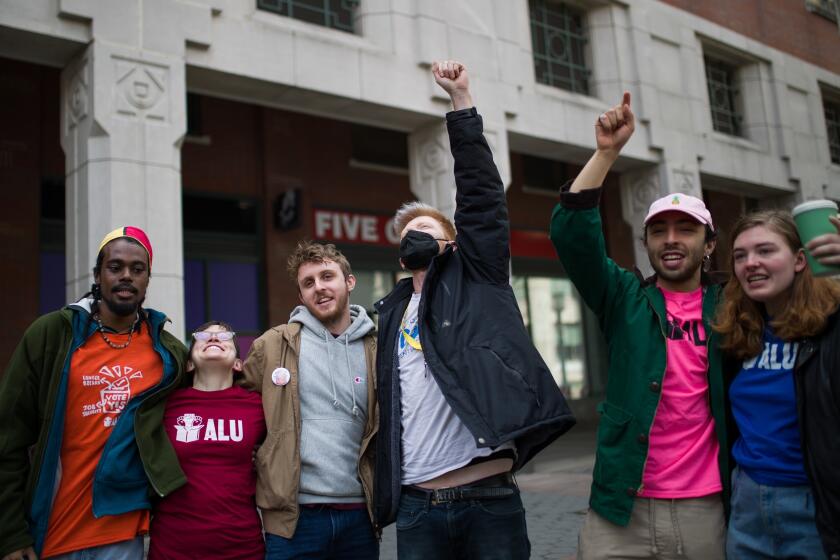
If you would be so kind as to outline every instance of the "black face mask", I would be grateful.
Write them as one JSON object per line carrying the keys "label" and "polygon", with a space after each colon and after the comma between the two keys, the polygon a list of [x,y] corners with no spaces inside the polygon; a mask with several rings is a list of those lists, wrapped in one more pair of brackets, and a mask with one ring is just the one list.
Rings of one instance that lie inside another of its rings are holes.
{"label": "black face mask", "polygon": [[437,239],[427,233],[415,230],[409,230],[403,238],[400,244],[400,257],[405,267],[410,270],[417,270],[427,268],[435,256],[439,254],[440,250]]}

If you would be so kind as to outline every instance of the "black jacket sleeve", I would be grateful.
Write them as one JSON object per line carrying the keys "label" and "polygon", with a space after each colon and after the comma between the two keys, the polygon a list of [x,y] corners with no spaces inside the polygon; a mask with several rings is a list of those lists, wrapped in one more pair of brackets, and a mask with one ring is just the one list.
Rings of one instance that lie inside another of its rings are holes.
{"label": "black jacket sleeve", "polygon": [[468,272],[476,282],[499,283],[509,283],[510,239],[510,228],[504,187],[489,146],[483,134],[483,121],[474,108],[447,113],[447,122],[451,149],[454,159],[454,169],[456,185],[456,199],[455,224],[457,231],[456,242]]}

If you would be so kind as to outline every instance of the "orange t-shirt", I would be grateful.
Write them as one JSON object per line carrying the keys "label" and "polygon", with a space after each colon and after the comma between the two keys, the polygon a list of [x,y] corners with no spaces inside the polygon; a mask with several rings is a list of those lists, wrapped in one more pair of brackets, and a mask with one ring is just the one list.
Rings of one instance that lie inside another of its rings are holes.
{"label": "orange t-shirt", "polygon": [[[146,324],[134,332],[129,346],[117,350],[109,346],[98,333],[94,333],[73,355],[68,378],[63,440],[60,453],[61,477],[59,488],[54,500],[41,558],[127,540],[149,531],[149,512],[145,510],[94,518],[92,510],[94,473],[107,440],[122,411],[130,399],[160,382],[163,374],[162,360],[154,349]],[[122,344],[127,340],[128,334],[108,334],[108,338],[115,344]]]}

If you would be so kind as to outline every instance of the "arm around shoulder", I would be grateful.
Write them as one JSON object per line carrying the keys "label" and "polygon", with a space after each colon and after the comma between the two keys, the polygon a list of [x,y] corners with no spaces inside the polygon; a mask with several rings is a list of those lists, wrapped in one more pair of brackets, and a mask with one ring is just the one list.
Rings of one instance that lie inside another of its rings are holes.
{"label": "arm around shoulder", "polygon": [[249,351],[243,366],[243,376],[242,387],[251,391],[261,392],[265,367],[265,355],[264,351],[265,345],[265,334],[256,339],[253,343]]}

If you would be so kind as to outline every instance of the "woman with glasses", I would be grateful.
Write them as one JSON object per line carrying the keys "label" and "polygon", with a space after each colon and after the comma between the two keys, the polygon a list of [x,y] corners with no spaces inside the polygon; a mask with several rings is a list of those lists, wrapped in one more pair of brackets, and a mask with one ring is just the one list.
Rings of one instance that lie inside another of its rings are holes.
{"label": "woman with glasses", "polygon": [[187,479],[185,485],[158,503],[152,519],[149,558],[153,560],[206,558],[221,559],[260,559],[265,556],[261,522],[255,506],[256,475],[252,458],[255,447],[265,438],[266,431],[260,395],[246,390],[234,383],[242,368],[234,332],[225,322],[211,321],[201,326],[193,333],[186,370],[192,377],[191,386],[176,390],[168,400],[163,419],[165,427]]}

